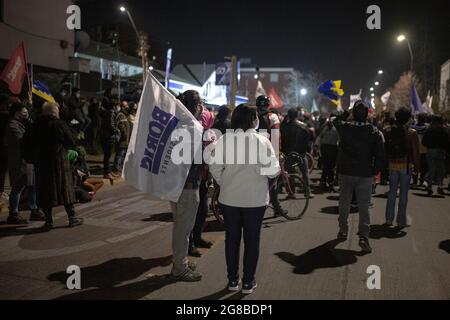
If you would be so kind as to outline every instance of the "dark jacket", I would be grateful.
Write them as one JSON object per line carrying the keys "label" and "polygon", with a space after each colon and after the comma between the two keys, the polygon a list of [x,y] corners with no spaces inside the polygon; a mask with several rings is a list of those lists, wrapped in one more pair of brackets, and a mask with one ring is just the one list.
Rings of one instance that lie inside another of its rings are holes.
{"label": "dark jacket", "polygon": [[372,125],[367,123],[363,124],[359,124],[352,122],[346,122],[338,116],[333,122],[339,134],[339,149],[337,169],[339,174],[361,177],[373,177],[380,170],[384,157],[384,149],[382,136],[378,129]]}
{"label": "dark jacket", "polygon": [[281,126],[281,151],[286,155],[292,152],[296,152],[303,155],[310,151],[309,149],[310,144],[309,143],[310,140],[309,133],[298,121],[293,121],[291,122],[283,122]]}
{"label": "dark jacket", "polygon": [[26,175],[26,164],[23,159],[21,150],[22,150],[21,144],[26,130],[26,123],[23,122],[16,119],[10,119],[6,133],[6,139],[8,147],[8,163],[9,173],[11,185],[15,185],[19,184],[22,180],[23,176]]}
{"label": "dark jacket", "polygon": [[119,141],[118,140],[118,139],[120,132],[117,125],[116,116],[114,110],[110,109],[102,109],[101,112],[101,118],[100,137],[102,141],[113,142]]}
{"label": "dark jacket", "polygon": [[83,104],[79,98],[78,98],[74,95],[72,95],[69,100],[68,103],[69,108],[71,112],[75,112],[77,110],[82,110]]}
{"label": "dark jacket", "polygon": [[445,128],[441,127],[430,127],[425,133],[422,140],[422,144],[429,149],[441,149],[445,151],[450,153],[450,145],[449,136]]}
{"label": "dark jacket", "polygon": [[71,204],[75,203],[75,195],[73,183],[72,169],[68,159],[68,149],[74,147],[75,141],[73,133],[64,121],[51,116],[41,116],[28,132],[30,132],[30,137],[25,140],[31,144],[26,147],[33,150],[36,178],[37,200],[38,206],[43,208],[66,204]]}
{"label": "dark jacket", "polygon": [[119,112],[116,119],[117,123],[118,130],[120,131],[120,137],[118,143],[118,147],[121,148],[126,149],[128,146],[129,141],[131,134],[131,125],[127,117],[123,112]]}

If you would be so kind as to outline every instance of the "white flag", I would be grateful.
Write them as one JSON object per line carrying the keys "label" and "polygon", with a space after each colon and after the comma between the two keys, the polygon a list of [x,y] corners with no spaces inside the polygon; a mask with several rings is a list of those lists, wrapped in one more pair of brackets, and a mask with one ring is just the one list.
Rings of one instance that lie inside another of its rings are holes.
{"label": "white flag", "polygon": [[381,100],[384,105],[387,105],[387,103],[389,100],[391,93],[392,92],[388,91],[386,93],[381,96]]}
{"label": "white flag", "polygon": [[359,92],[359,93],[354,95],[350,95],[350,101],[349,110],[353,108],[354,104],[359,100],[361,100],[361,92],[362,94],[361,88]]}
{"label": "white flag", "polygon": [[[142,191],[162,199],[177,202],[181,194],[195,154],[197,162],[199,154],[201,159],[201,141],[203,129],[201,125],[179,100],[177,99],[150,74],[149,74],[145,83],[138,108],[136,120],[131,137],[125,161],[123,175],[125,179],[129,184]],[[174,147],[179,148],[180,145],[188,145],[191,152],[186,153],[188,159],[181,164],[175,164],[171,157]],[[176,136],[180,136],[180,132],[175,129],[185,129],[193,138],[175,141]]]}
{"label": "white flag", "polygon": [[261,81],[259,80],[258,80],[256,89],[255,98],[256,98],[262,95],[267,95],[265,89],[264,89]]}

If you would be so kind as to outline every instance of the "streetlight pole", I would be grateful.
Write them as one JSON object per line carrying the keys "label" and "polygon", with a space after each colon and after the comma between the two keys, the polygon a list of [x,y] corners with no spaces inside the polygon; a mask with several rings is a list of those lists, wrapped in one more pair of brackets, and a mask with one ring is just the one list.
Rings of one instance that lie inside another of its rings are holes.
{"label": "streetlight pole", "polygon": [[413,54],[411,44],[409,40],[405,35],[402,34],[397,37],[397,41],[402,42],[405,40],[406,40],[408,47],[410,55],[410,69],[411,73],[413,70]]}
{"label": "streetlight pole", "polygon": [[126,12],[132,26],[136,34],[138,43],[138,53],[141,58],[142,62],[143,74],[143,86],[144,84],[146,79],[148,68],[147,54],[148,46],[147,39],[143,34],[139,32],[134,21],[130,12],[126,7],[122,6],[120,8],[121,13],[122,12]]}

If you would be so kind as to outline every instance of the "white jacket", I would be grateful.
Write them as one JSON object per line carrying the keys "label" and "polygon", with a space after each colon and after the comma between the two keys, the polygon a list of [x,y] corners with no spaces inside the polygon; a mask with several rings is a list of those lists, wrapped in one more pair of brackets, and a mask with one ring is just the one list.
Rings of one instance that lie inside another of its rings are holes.
{"label": "white jacket", "polygon": [[[216,181],[220,186],[220,191],[219,202],[225,205],[246,208],[252,208],[266,206],[269,202],[269,187],[268,178],[275,178],[280,172],[280,166],[274,150],[270,141],[265,137],[252,129],[246,132],[230,133],[228,132],[218,140],[213,150],[212,155],[214,162],[209,164],[209,168],[212,175]],[[242,144],[237,143],[238,140],[247,142]]]}

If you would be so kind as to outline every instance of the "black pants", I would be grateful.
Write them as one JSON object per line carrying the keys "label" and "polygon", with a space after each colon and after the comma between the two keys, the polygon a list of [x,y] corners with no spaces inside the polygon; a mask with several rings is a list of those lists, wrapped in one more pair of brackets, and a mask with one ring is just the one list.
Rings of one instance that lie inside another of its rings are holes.
{"label": "black pants", "polygon": [[426,176],[428,172],[428,164],[427,159],[427,155],[426,153],[424,154],[420,154],[420,170],[419,175],[414,174],[413,177],[413,183],[416,184],[419,182],[422,185],[425,180]]}
{"label": "black pants", "polygon": [[207,192],[208,194],[207,181],[202,179],[199,190],[199,200],[200,198],[199,206],[197,212],[195,224],[193,230],[191,234],[191,243],[195,243],[197,241],[201,239],[201,237],[207,216],[209,210],[208,207],[208,203]]}
{"label": "black pants", "polygon": [[113,152],[114,142],[110,140],[102,140],[102,146],[104,154],[103,165],[103,169],[104,175],[106,175],[110,173],[110,160]]}
{"label": "black pants", "polygon": [[322,145],[321,148],[322,159],[323,163],[323,167],[321,179],[321,183],[324,184],[328,183],[329,184],[333,184],[335,175],[335,169],[337,160],[338,152],[338,147],[334,145]]}
{"label": "black pants", "polygon": [[7,169],[8,169],[8,148],[3,146],[1,146],[0,149],[0,193],[3,193],[4,191],[5,182]]}
{"label": "black pants", "polygon": [[221,204],[221,209],[223,213],[226,228],[225,241],[225,250],[228,278],[229,281],[237,281],[239,278],[239,267],[240,245],[243,230],[244,246],[244,270],[243,283],[249,283],[253,281],[255,277],[256,269],[259,256],[260,236],[262,223],[266,207],[248,208],[242,208],[227,206]]}
{"label": "black pants", "polygon": [[[65,210],[68,216],[69,220],[75,217],[75,212],[74,205],[72,204],[67,204],[65,205],[64,206]],[[45,217],[47,223],[52,223],[53,221],[52,212],[52,208],[51,206],[49,207],[44,207],[43,210]]]}

